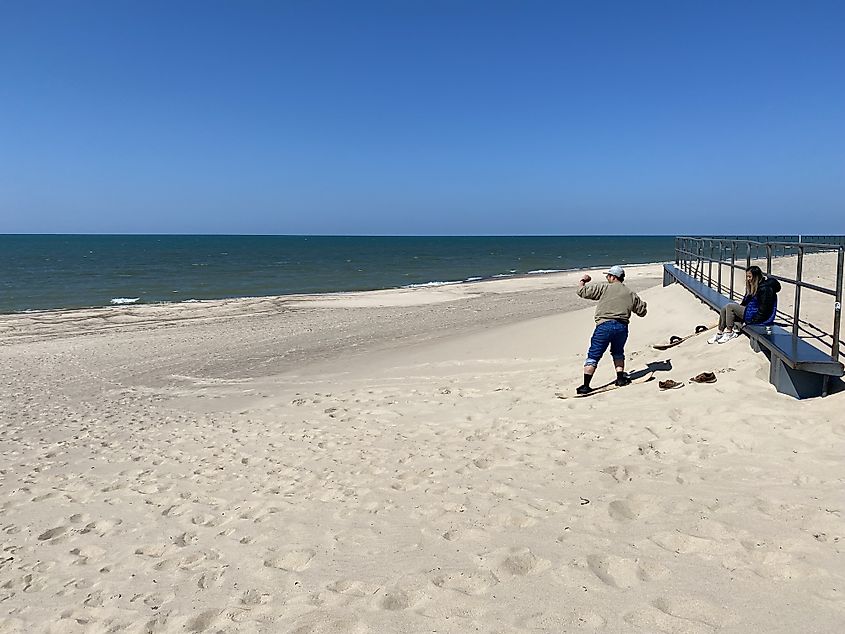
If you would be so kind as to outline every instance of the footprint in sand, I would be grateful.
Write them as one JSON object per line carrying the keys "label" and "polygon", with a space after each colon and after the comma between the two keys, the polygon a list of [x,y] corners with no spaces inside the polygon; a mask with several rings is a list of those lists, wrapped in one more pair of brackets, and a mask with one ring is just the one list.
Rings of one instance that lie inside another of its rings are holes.
{"label": "footprint in sand", "polygon": [[105,603],[105,599],[103,591],[95,591],[90,593],[82,603],[83,606],[91,608],[102,608]]}
{"label": "footprint in sand", "polygon": [[673,634],[680,632],[694,634],[704,634],[721,629],[724,624],[723,610],[710,602],[691,597],[661,597],[652,602],[653,610],[643,609],[624,616],[624,620],[634,627],[638,627],[648,631],[655,631]]}
{"label": "footprint in sand", "polygon": [[94,533],[100,537],[104,537],[111,533],[113,529],[119,526],[123,523],[123,519],[110,519],[108,520],[100,520],[88,523],[80,532],[82,534]]}
{"label": "footprint in sand", "polygon": [[532,615],[525,620],[524,625],[527,629],[548,632],[559,632],[582,631],[586,629],[604,629],[607,623],[606,619],[597,613],[587,610],[581,610],[569,613],[561,614],[549,612],[544,612]]}
{"label": "footprint in sand", "polygon": [[665,550],[680,554],[688,554],[705,552],[715,550],[717,545],[713,540],[697,537],[680,532],[664,532],[655,534],[651,537],[651,541]]}
{"label": "footprint in sand", "polygon": [[210,609],[202,612],[196,616],[189,619],[183,624],[183,629],[188,632],[203,632],[220,623],[222,614],[221,610],[215,609]]}
{"label": "footprint in sand", "polygon": [[347,613],[318,611],[307,614],[296,620],[289,631],[293,634],[364,634],[369,628],[356,617]]}
{"label": "footprint in sand", "polygon": [[315,551],[308,549],[297,549],[281,554],[273,555],[264,560],[264,566],[292,572],[300,572],[305,570],[309,566],[316,555]]}
{"label": "footprint in sand", "polygon": [[197,582],[197,587],[200,589],[208,589],[214,587],[218,587],[222,585],[222,579],[226,570],[225,567],[217,567],[203,573],[199,578]]}
{"label": "footprint in sand", "polygon": [[430,619],[434,619],[441,623],[445,622],[466,621],[481,619],[487,613],[483,606],[485,600],[479,599],[472,601],[459,598],[451,600],[430,602],[417,610],[419,614]]}
{"label": "footprint in sand", "polygon": [[656,610],[642,609],[627,614],[623,617],[625,622],[638,631],[665,634],[708,634],[715,630],[705,625],[674,618]]}
{"label": "footprint in sand", "polygon": [[798,561],[789,553],[780,551],[763,550],[750,553],[744,557],[727,556],[722,563],[723,567],[729,570],[749,570],[758,576],[765,579],[784,580],[794,580],[806,578],[817,578],[825,572],[814,566]]}
{"label": "footprint in sand", "polygon": [[78,548],[74,548],[69,552],[77,558],[72,562],[76,565],[86,565],[103,557],[107,551],[99,546],[93,545],[89,545]]}
{"label": "footprint in sand", "polygon": [[616,500],[609,503],[608,508],[608,512],[611,517],[618,521],[627,521],[634,520],[651,515],[657,510],[657,498],[647,495],[635,495],[629,495],[626,499]]}
{"label": "footprint in sand", "polygon": [[601,472],[611,476],[617,483],[628,482],[633,481],[633,473],[634,467],[612,465],[601,470]]}
{"label": "footprint in sand", "polygon": [[202,513],[191,518],[192,524],[199,526],[203,526],[214,527],[220,524],[220,520],[217,516],[207,513]]}
{"label": "footprint in sand", "polygon": [[243,593],[240,600],[240,603],[246,606],[253,606],[262,605],[268,603],[271,597],[270,593],[255,589],[250,589]]}
{"label": "footprint in sand", "polygon": [[371,596],[378,592],[381,587],[380,585],[363,581],[346,579],[341,579],[327,586],[328,590],[339,594],[362,597]]}
{"label": "footprint in sand", "polygon": [[153,544],[149,544],[138,547],[133,553],[137,555],[153,558],[160,558],[174,550],[174,549],[171,545],[163,543],[157,543]]}
{"label": "footprint in sand", "polygon": [[154,610],[158,610],[161,606],[174,600],[175,594],[171,592],[156,593],[137,594],[129,600],[130,604],[139,601],[141,602],[146,606]]}
{"label": "footprint in sand", "polygon": [[462,532],[458,529],[450,529],[443,533],[442,533],[441,537],[447,541],[455,541],[461,538]]}
{"label": "footprint in sand", "polygon": [[547,570],[550,566],[550,561],[538,557],[528,548],[512,548],[498,550],[483,559],[495,572],[497,578],[512,576],[526,576],[536,574]]}
{"label": "footprint in sand", "polygon": [[220,559],[220,554],[214,550],[194,553],[175,561],[176,566],[181,570],[191,571],[204,566],[211,561],[216,561]]}
{"label": "footprint in sand", "polygon": [[47,582],[42,578],[33,576],[32,574],[25,574],[21,580],[23,593],[38,593],[44,590],[47,586]]}
{"label": "footprint in sand", "polygon": [[532,517],[526,515],[513,513],[502,513],[491,517],[497,526],[509,529],[522,529],[530,527],[536,524],[537,520]]}
{"label": "footprint in sand", "polygon": [[421,593],[416,591],[394,588],[386,591],[384,595],[377,602],[378,607],[384,610],[391,611],[397,611],[411,608],[420,603],[424,597]]}
{"label": "footprint in sand", "polygon": [[484,570],[476,570],[474,571],[460,571],[439,575],[432,580],[433,584],[440,588],[472,596],[479,596],[487,593],[490,588],[500,581],[492,572]]}
{"label": "footprint in sand", "polygon": [[611,555],[592,555],[587,557],[587,564],[590,571],[604,583],[610,586],[622,589],[626,589],[646,581],[650,581],[667,576],[669,572],[666,568],[656,563],[635,559],[629,559]]}
{"label": "footprint in sand", "polygon": [[64,534],[68,530],[68,526],[58,526],[45,531],[36,538],[40,541],[54,540]]}
{"label": "footprint in sand", "polygon": [[175,539],[174,542],[177,546],[182,547],[186,547],[198,543],[199,539],[199,535],[194,532],[184,532]]}

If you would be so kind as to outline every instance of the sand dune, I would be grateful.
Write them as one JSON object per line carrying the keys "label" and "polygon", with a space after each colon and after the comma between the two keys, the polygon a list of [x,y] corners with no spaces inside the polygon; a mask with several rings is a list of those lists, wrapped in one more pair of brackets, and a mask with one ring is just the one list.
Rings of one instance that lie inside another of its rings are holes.
{"label": "sand dune", "polygon": [[[662,393],[654,380],[585,399],[559,399],[580,382],[582,359],[593,324],[591,304],[574,298],[575,273],[457,287],[311,298],[244,300],[189,307],[125,307],[60,315],[4,317],[0,320],[2,405],[0,511],[0,632],[705,632],[836,632],[845,618],[845,565],[842,560],[843,396],[800,402],[776,393],[767,380],[767,362],[742,339],[714,347],[698,336],[662,354],[650,346],[717,317],[679,287],[658,288],[659,268],[641,267],[631,277],[650,306],[647,318],[633,322],[628,348],[630,370],[663,360],[672,367],[657,374],[688,384]],[[687,379],[705,370],[717,373],[717,383],[696,385]],[[609,380],[614,372],[605,360],[595,382]]]}

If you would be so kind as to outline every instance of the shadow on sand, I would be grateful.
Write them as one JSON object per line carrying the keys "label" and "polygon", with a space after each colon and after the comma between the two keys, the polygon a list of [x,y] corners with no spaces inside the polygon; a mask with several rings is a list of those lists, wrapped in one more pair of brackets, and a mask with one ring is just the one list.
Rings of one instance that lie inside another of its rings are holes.
{"label": "shadow on sand", "polygon": [[641,369],[636,370],[628,374],[628,376],[632,381],[650,374],[657,372],[662,372],[671,371],[672,369],[671,359],[666,359],[668,360],[648,363],[646,367]]}

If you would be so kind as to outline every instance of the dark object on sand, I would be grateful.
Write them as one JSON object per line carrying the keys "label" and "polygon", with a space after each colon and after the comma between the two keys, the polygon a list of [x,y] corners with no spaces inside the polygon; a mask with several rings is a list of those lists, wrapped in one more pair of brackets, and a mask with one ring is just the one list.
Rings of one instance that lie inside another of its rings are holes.
{"label": "dark object on sand", "polygon": [[660,350],[665,350],[673,347],[697,335],[707,331],[713,328],[713,326],[709,327],[703,325],[699,325],[695,327],[695,332],[684,337],[680,337],[676,335],[671,336],[668,344],[660,344],[651,346],[655,349]]}
{"label": "dark object on sand", "polygon": [[660,390],[666,390],[682,388],[685,384],[682,382],[677,382],[671,379],[666,379],[668,380],[660,381],[658,384]]}
{"label": "dark object on sand", "polygon": [[718,380],[713,372],[704,372],[699,374],[694,377],[690,378],[690,381],[697,383],[714,383]]}
{"label": "dark object on sand", "polygon": [[[604,393],[624,386],[618,385],[616,380],[592,389],[588,392],[571,394],[557,393],[556,396],[562,399],[589,397],[600,393]],[[648,382],[654,379],[654,371],[646,369],[628,375],[629,382],[626,385]]]}

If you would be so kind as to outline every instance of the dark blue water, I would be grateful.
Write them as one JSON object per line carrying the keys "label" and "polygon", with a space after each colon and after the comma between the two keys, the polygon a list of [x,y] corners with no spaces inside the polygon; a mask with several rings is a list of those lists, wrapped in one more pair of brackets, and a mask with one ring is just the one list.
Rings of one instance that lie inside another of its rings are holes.
{"label": "dark blue water", "polygon": [[381,289],[431,283],[450,282],[617,264],[654,262],[673,260],[674,241],[671,236],[457,237],[229,236],[0,235],[0,312],[100,306],[137,300],[137,304],[237,297]]}

